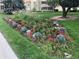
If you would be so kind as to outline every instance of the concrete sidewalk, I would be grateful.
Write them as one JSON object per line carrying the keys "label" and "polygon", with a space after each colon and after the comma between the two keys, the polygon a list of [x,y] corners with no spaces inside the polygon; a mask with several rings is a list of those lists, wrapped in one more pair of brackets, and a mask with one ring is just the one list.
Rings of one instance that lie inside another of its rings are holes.
{"label": "concrete sidewalk", "polygon": [[2,34],[1,32],[0,34],[0,59],[19,59],[17,57],[10,46],[7,41]]}

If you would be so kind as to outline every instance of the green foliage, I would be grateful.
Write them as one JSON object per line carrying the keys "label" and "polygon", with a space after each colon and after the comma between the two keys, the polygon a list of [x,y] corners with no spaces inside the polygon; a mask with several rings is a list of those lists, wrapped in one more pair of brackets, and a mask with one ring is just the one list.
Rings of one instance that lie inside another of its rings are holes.
{"label": "green foliage", "polygon": [[[21,34],[17,32],[9,26],[8,27],[8,23],[7,25],[6,23],[3,19],[2,21],[2,17],[3,17],[5,16],[1,15],[0,20],[0,31],[2,32],[5,37],[6,39],[7,37],[7,40],[12,47],[15,52],[19,58],[20,59],[27,59],[25,58],[30,59],[50,59],[52,58],[47,55],[42,54],[43,51],[36,46],[33,42],[29,41],[29,39],[24,37],[21,35],[19,35]],[[15,34],[16,34],[16,35],[15,36]]]}
{"label": "green foliage", "polygon": [[[79,39],[79,37],[78,37],[78,31],[77,32],[75,30],[78,30],[79,28],[78,27],[79,22],[78,22],[79,20],[70,20],[70,21],[68,21],[66,20],[66,21],[62,21],[59,23],[64,24],[64,26],[66,26],[67,29],[72,29],[69,31],[70,36],[72,36],[72,38],[77,39],[74,41],[79,42],[78,38]],[[73,54],[73,58],[77,58],[78,59],[78,56],[77,57],[75,57],[77,54],[76,52],[79,52],[77,50],[75,50],[75,47],[77,47],[78,50],[77,43],[69,43],[67,44],[68,48],[66,49],[66,48],[62,48],[60,47],[60,48],[56,48],[58,52],[55,52],[55,54],[54,54],[55,56],[58,55],[58,54],[61,55],[61,57],[62,57],[62,54],[61,53],[64,53],[64,50],[65,52],[68,52],[70,53]],[[37,13],[37,14],[35,13],[36,15],[32,15],[30,14],[30,16],[32,16],[34,18],[30,20],[30,21],[32,20],[35,21],[35,20],[38,20],[38,21],[43,20],[44,21],[45,19],[48,19],[51,18],[52,16],[60,15],[60,13],[53,13],[53,14],[49,13],[49,12],[46,12],[46,13]],[[45,51],[41,53],[45,55],[45,54],[50,56],[53,55],[52,53],[52,51],[54,51],[54,50],[52,50],[51,43],[44,44],[39,48],[42,49],[42,51]],[[75,16],[78,16],[78,13],[71,13],[71,15],[75,15]],[[54,45],[55,47],[57,47]],[[73,53],[75,53],[74,55]],[[61,58],[64,59],[64,58]],[[39,45],[39,43],[38,44]],[[33,13],[34,14],[34,13]],[[75,25],[74,24],[75,24]],[[74,51],[74,52],[73,52]],[[45,53],[44,53],[45,52]],[[59,53],[60,53],[60,54]],[[76,55],[75,54],[76,54]]]}
{"label": "green foliage", "polygon": [[59,0],[61,6],[68,7],[78,7],[79,5],[79,0]]}
{"label": "green foliage", "polygon": [[71,9],[71,8],[76,7],[78,7],[79,5],[79,0],[59,0],[59,4],[61,5],[63,12],[62,16],[65,18],[66,18],[67,14]]}
{"label": "green foliage", "polygon": [[[68,43],[67,46],[68,44],[68,49],[62,48],[58,48],[56,45],[52,43],[47,42],[43,44],[39,43],[34,43],[30,41],[29,40],[29,39],[22,36],[17,32],[13,29],[8,26],[4,21],[5,20],[2,20],[3,15],[1,15],[0,22],[0,31],[3,32],[4,36],[6,37],[8,41],[11,45],[13,49],[16,53],[19,58],[20,59],[27,59],[25,58],[30,59],[65,59],[61,57],[63,56],[59,57],[58,55],[63,55],[61,54],[65,52],[62,51],[65,51],[71,53],[73,55],[73,59],[79,59],[79,49],[78,45],[79,41],[78,38],[79,40],[79,35],[78,31],[79,33],[78,29],[79,31],[78,25],[79,27],[79,19],[78,21],[79,17],[77,20],[70,20],[60,21],[60,23],[64,25],[67,29],[71,29],[69,31],[70,37],[71,35],[73,39],[74,38],[75,41],[72,43]],[[47,22],[46,19],[48,19],[54,16],[61,15],[61,13],[56,13],[44,12],[46,13],[34,13],[36,14],[35,16],[33,12],[33,15],[30,14],[30,16],[26,14],[21,14],[23,13],[14,15],[11,16],[16,19],[20,19],[24,20],[29,23],[30,22],[32,22],[35,26],[34,22],[35,24],[35,21],[39,21],[42,20],[40,21],[45,22],[46,21],[48,24],[48,20]],[[79,15],[78,11],[77,13],[71,13],[71,15],[74,15],[78,17],[79,16],[78,13]],[[55,51],[55,49],[57,49],[57,53],[56,51],[53,55],[53,51]],[[57,48],[54,49],[54,46],[57,47]]]}

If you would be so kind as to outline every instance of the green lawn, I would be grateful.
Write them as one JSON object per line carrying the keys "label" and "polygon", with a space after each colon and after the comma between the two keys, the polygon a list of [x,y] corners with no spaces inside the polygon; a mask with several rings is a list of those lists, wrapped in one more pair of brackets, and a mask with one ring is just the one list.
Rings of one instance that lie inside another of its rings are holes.
{"label": "green lawn", "polygon": [[[67,29],[71,29],[69,30],[68,30],[70,35],[74,38],[72,39],[74,39],[78,42],[79,42],[78,38],[79,40],[79,32],[78,34],[79,31],[79,12],[72,12],[67,14],[69,15],[78,17],[76,20],[69,20],[71,19],[62,21],[59,22],[64,25]],[[42,18],[40,19],[49,19],[55,16],[61,16],[62,13],[60,12],[52,13],[54,12],[42,12],[44,13],[39,12],[37,13],[31,13],[28,15],[35,17],[39,18],[38,19]]]}
{"label": "green lawn", "polygon": [[[38,45],[36,45],[30,41],[29,40],[29,39],[24,37],[21,35],[20,34],[20,33],[11,28],[3,19],[3,17],[7,16],[3,14],[0,14],[0,30],[3,34],[7,40],[10,44],[13,49],[19,58],[20,59],[49,59],[53,58],[43,53],[43,51],[38,47],[36,46]],[[56,58],[57,59],[57,57],[52,57],[55,59]]]}
{"label": "green lawn", "polygon": [[[7,40],[10,44],[13,49],[19,58],[20,59],[59,59],[59,58],[51,56],[50,56],[46,54],[36,45],[30,41],[29,40],[29,39],[24,37],[21,35],[19,35],[21,34],[10,27],[7,23],[6,25],[6,23],[3,19],[3,17],[7,16],[3,14],[0,14],[0,30],[4,35],[6,39],[7,37]],[[70,20],[60,21],[61,24],[66,25],[64,26],[68,29],[70,29],[69,32],[70,35],[73,39],[74,37],[75,42],[74,40],[75,43],[74,44],[78,45],[78,46],[74,47],[74,49],[72,49],[73,53],[73,59],[79,59],[79,47],[78,47],[79,45],[77,44],[78,42],[79,44],[79,32],[78,34],[79,30],[79,26],[78,28],[79,24],[79,18],[76,20]],[[43,13],[40,12],[36,13],[28,13],[30,14],[26,13],[29,15],[33,17],[37,17],[35,18],[40,20],[43,19],[48,19],[54,16],[62,15],[61,14],[61,12],[56,13],[58,12],[54,13],[47,12]],[[77,16],[79,17],[79,12],[75,13],[71,13],[68,15],[72,15]],[[14,17],[14,15],[10,16],[13,17]]]}
{"label": "green lawn", "polygon": [[69,21],[62,21],[61,23],[65,25],[65,27],[69,29],[69,34],[75,39],[73,40],[77,40],[78,43],[79,41],[79,32],[78,34],[79,30],[79,26],[78,28],[79,24],[79,19],[75,20]]}

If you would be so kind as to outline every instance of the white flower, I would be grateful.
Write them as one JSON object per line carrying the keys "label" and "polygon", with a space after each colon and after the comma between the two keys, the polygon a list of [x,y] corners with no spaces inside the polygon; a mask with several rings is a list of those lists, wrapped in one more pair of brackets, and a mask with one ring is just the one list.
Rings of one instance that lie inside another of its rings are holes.
{"label": "white flower", "polygon": [[64,54],[66,58],[71,58],[73,56],[71,54],[65,53]]}

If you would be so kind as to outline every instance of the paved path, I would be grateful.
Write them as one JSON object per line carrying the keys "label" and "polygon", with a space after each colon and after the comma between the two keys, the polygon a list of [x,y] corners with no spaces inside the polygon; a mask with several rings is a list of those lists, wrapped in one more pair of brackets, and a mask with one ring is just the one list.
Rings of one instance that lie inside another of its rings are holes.
{"label": "paved path", "polygon": [[0,34],[0,59],[19,59],[17,57],[9,45],[7,41],[1,33]]}

